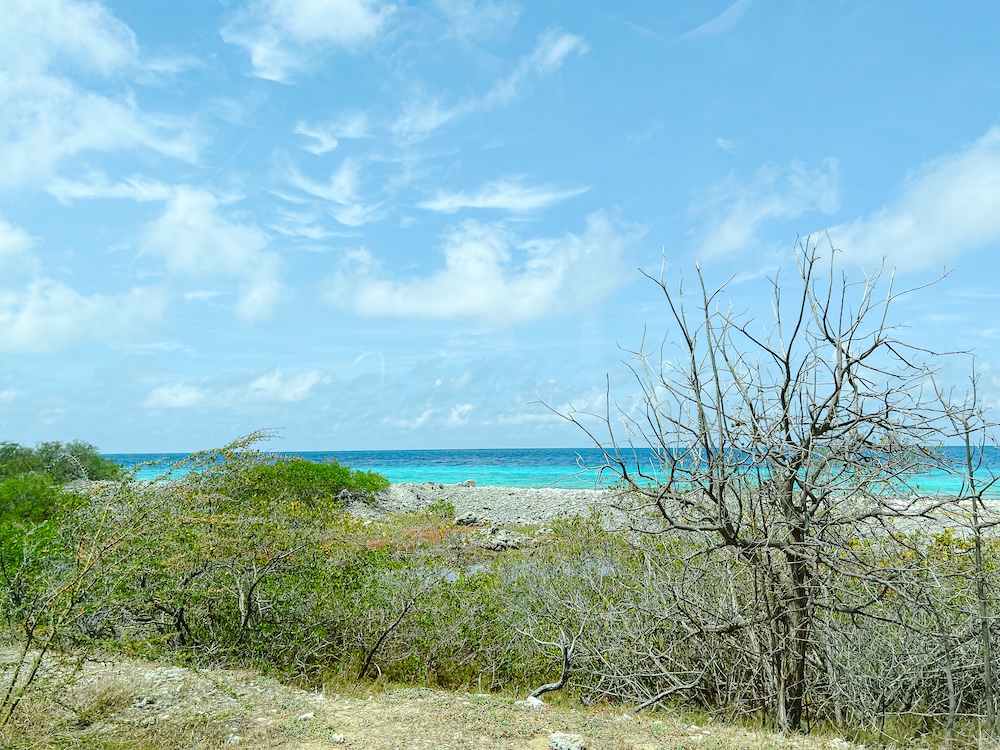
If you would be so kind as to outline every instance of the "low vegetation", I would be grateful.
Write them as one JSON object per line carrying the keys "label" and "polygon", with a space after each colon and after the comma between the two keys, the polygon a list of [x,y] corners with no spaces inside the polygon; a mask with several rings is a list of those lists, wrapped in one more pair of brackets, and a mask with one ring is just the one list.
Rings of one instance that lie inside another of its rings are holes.
{"label": "low vegetation", "polygon": [[[2,685],[4,738],[12,747],[30,734],[20,712],[36,713],[59,683],[46,678],[46,666],[95,652],[199,666],[246,668],[304,687],[403,684],[523,696],[566,673],[566,686],[551,700],[631,711],[645,704],[746,726],[773,727],[765,643],[772,637],[756,571],[742,556],[705,555],[711,540],[665,528],[638,495],[622,496],[637,531],[608,530],[599,518],[565,518],[545,528],[522,528],[529,543],[497,554],[475,544],[476,528],[454,525],[454,509],[442,501],[419,513],[362,521],[342,511],[348,495],[368,496],[382,481],[338,467],[276,462],[255,450],[253,435],[221,450],[191,456],[192,471],[181,481],[146,484],[126,479],[53,495],[52,483],[25,485],[31,506],[49,510],[5,520],[0,604],[14,651]],[[858,534],[825,585],[854,592],[868,615],[847,609],[822,613],[823,657],[809,663],[810,695],[803,730],[840,734],[858,742],[893,744],[980,739],[983,690],[972,538],[956,528],[964,516],[951,515],[953,526],[869,536]],[[1000,583],[1000,542],[988,537],[981,547],[990,592]],[[860,570],[882,570],[881,586],[857,574]]]}

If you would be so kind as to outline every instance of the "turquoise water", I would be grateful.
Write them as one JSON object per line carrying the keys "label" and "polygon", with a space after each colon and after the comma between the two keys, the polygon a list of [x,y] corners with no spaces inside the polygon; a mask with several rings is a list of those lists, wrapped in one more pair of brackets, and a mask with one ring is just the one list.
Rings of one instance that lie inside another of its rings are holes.
{"label": "turquoise water", "polygon": [[[479,485],[531,488],[548,487],[574,489],[600,487],[614,482],[613,474],[596,469],[605,463],[601,450],[590,449],[524,449],[381,451],[348,451],[281,453],[275,455],[296,456],[319,462],[335,459],[344,465],[380,473],[393,482],[434,482],[452,484],[472,479]],[[110,454],[109,457],[130,470],[138,466],[138,479],[149,480],[158,478],[175,463],[185,458],[187,454]],[[924,495],[956,495],[961,489],[961,481],[947,471],[935,470],[913,478],[909,486]],[[978,474],[979,481],[987,481],[991,472],[1000,475],[1000,451],[989,447],[984,453],[983,467]],[[948,459],[957,462],[962,458],[961,448],[943,448],[943,453]],[[653,457],[649,450],[636,451],[637,460],[649,467]],[[990,494],[1000,496],[999,487]]]}
{"label": "turquoise water", "polygon": [[[334,452],[280,452],[275,455],[302,457],[319,463],[333,459],[352,468],[378,472],[393,482],[433,482],[451,484],[473,479],[478,485],[529,488],[557,487],[569,489],[592,488],[601,485],[600,471],[584,467],[602,465],[605,461],[600,451],[595,449],[493,449],[479,450],[338,451]],[[174,464],[186,458],[186,454],[108,454],[110,458],[130,470],[138,466],[137,479],[155,480]]]}

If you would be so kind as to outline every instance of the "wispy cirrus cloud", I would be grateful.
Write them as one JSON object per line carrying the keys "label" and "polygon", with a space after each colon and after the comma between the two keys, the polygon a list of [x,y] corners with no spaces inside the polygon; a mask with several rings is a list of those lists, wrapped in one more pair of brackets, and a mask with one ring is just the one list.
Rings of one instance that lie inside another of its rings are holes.
{"label": "wispy cirrus cloud", "polygon": [[573,54],[582,54],[588,51],[588,45],[581,37],[558,29],[553,29],[545,32],[539,37],[533,50],[518,60],[510,73],[496,81],[484,95],[465,99],[452,104],[446,103],[443,97],[419,91],[406,102],[401,113],[390,126],[390,130],[401,143],[411,143],[423,140],[448,123],[461,117],[507,105],[520,96],[524,88],[534,79],[553,74],[561,68],[568,57]]}
{"label": "wispy cirrus cloud", "polygon": [[528,55],[520,59],[512,72],[495,83],[479,104],[479,108],[486,109],[505,105],[519,96],[522,87],[533,78],[552,74],[559,70],[571,54],[585,54],[590,48],[581,37],[558,29],[551,29],[541,35],[533,51]]}
{"label": "wispy cirrus cloud", "polygon": [[112,182],[102,173],[92,172],[83,180],[74,180],[61,177],[50,179],[44,190],[64,204],[68,204],[78,199],[125,198],[140,201],[166,201],[175,194],[175,188],[157,180],[137,175],[124,178],[116,182]]}
{"label": "wispy cirrus cloud", "polygon": [[294,166],[287,166],[284,171],[285,180],[290,186],[322,202],[323,209],[339,222],[347,227],[358,227],[370,222],[379,215],[380,204],[367,202],[361,198],[361,162],[352,158],[347,158],[331,174],[327,181],[322,182],[309,178]]}
{"label": "wispy cirrus cloud", "polygon": [[255,76],[268,80],[287,81],[293,74],[309,70],[333,48],[351,49],[377,36],[396,9],[393,5],[371,0],[255,0],[237,11],[220,32],[224,41],[243,47],[249,52]]}
{"label": "wispy cirrus cloud", "polygon": [[965,252],[1000,244],[1000,126],[995,126],[966,148],[927,162],[903,181],[896,200],[862,219],[830,228],[829,233],[833,241],[848,257],[862,261],[879,262],[882,258],[909,269],[926,269],[953,261]]}
{"label": "wispy cirrus cloud", "polygon": [[496,326],[506,326],[589,307],[625,282],[625,253],[638,234],[634,229],[618,227],[604,212],[589,215],[584,233],[555,238],[522,239],[501,224],[486,224],[470,220],[453,227],[443,239],[443,267],[423,278],[395,279],[384,276],[376,258],[363,249],[346,256],[341,268],[325,284],[330,302],[366,316],[441,319],[469,318]]}
{"label": "wispy cirrus cloud", "polygon": [[530,186],[525,184],[523,178],[507,178],[486,183],[473,193],[441,191],[432,199],[417,203],[421,208],[442,213],[451,214],[465,208],[505,210],[516,213],[529,213],[575,197],[590,189],[586,187],[566,189],[559,189],[549,186]]}
{"label": "wispy cirrus cloud", "polygon": [[692,213],[702,219],[705,229],[700,233],[699,254],[703,257],[710,258],[755,248],[759,243],[757,235],[761,225],[770,220],[796,218],[810,211],[817,210],[825,214],[832,214],[839,206],[839,170],[836,160],[827,159],[818,168],[810,169],[796,162],[784,167],[767,165],[757,170],[752,179],[746,180],[734,174],[698,198],[692,206]]}
{"label": "wispy cirrus cloud", "polygon": [[321,155],[337,149],[340,139],[358,139],[371,137],[370,127],[367,116],[362,113],[354,112],[345,114],[331,121],[319,123],[309,123],[301,121],[297,124],[294,132],[312,140],[300,148],[315,155]]}

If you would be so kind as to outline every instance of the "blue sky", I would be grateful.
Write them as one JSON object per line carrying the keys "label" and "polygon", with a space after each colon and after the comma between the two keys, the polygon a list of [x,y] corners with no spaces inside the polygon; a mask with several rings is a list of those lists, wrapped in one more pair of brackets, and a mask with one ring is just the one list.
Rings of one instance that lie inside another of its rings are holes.
{"label": "blue sky", "polygon": [[[630,391],[619,348],[666,331],[665,308],[639,270],[691,273],[697,262],[711,281],[736,275],[730,290],[738,308],[766,309],[767,275],[791,270],[794,238],[828,230],[847,267],[871,271],[884,257],[903,284],[921,284],[948,268],[946,280],[897,307],[907,340],[937,349],[975,349],[987,402],[1000,397],[998,304],[1000,263],[1000,4],[785,0],[659,2],[458,0],[176,0],[170,3],[67,0],[0,0],[0,438],[21,442],[81,438],[111,452],[186,451],[216,446],[259,428],[282,428],[286,450],[573,446],[588,441],[536,402],[583,407],[600,402],[608,376],[623,400]],[[945,366],[942,377],[961,384],[965,362]]]}

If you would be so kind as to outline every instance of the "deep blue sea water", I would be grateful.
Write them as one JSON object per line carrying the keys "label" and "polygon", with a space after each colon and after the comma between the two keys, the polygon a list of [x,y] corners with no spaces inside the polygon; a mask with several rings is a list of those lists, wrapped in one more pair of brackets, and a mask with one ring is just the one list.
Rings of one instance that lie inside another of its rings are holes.
{"label": "deep blue sea water", "polygon": [[[434,482],[452,484],[472,479],[479,485],[537,488],[551,487],[568,489],[591,488],[612,483],[614,478],[609,472],[601,472],[598,467],[604,464],[603,454],[596,448],[580,449],[487,449],[301,452],[277,453],[286,456],[298,456],[319,462],[335,459],[342,464],[358,469],[376,471],[394,482]],[[185,458],[187,454],[110,454],[107,456],[130,470],[138,466],[137,479],[155,480],[177,462]],[[937,470],[911,479],[910,487],[923,494],[955,495],[960,489],[960,481],[948,472]],[[1000,477],[1000,450],[987,447],[979,474],[981,480],[987,480],[991,471]],[[964,453],[958,448],[943,448],[944,454],[957,463]],[[651,455],[648,450],[638,452],[638,460],[649,463]],[[989,495],[1000,496],[1000,484]]]}

